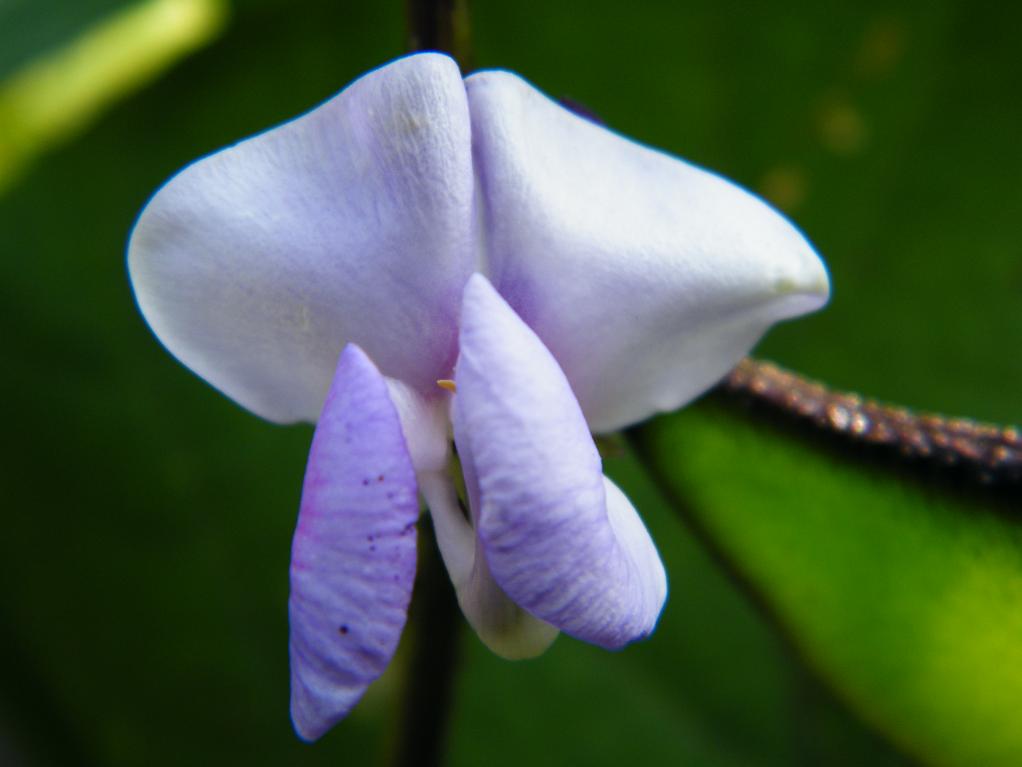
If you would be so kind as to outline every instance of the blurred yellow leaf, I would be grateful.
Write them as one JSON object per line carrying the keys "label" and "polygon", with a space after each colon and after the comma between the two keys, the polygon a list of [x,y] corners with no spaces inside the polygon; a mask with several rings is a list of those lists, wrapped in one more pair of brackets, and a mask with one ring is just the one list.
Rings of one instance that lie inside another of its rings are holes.
{"label": "blurred yellow leaf", "polygon": [[36,156],[79,132],[115,101],[146,83],[183,56],[209,42],[220,30],[226,17],[226,3],[222,0],[146,0],[98,24],[61,49],[43,53],[0,85],[0,194]]}

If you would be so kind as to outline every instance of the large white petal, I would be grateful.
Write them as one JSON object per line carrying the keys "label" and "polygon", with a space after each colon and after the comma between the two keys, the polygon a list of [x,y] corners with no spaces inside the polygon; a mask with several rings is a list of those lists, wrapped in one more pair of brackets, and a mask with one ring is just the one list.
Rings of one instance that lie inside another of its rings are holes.
{"label": "large white petal", "polygon": [[626,139],[563,108],[511,73],[490,70],[467,78],[475,160],[487,236],[484,266],[493,284],[558,359],[594,431],[614,430],[660,411],[677,408],[708,388],[748,352],[772,322],[816,309],[827,300],[828,280],[825,268],[807,241],[790,223],[757,198],[716,175]]}
{"label": "large white petal", "polygon": [[456,322],[461,289],[472,267],[472,179],[469,118],[463,81],[453,60],[434,53],[404,58],[362,77],[334,98],[301,117],[194,163],[160,189],[142,212],[130,239],[128,262],[139,307],[159,338],[182,362],[248,409],[274,421],[316,420],[339,354],[346,342],[359,343],[386,375],[429,393],[450,368],[456,356]]}

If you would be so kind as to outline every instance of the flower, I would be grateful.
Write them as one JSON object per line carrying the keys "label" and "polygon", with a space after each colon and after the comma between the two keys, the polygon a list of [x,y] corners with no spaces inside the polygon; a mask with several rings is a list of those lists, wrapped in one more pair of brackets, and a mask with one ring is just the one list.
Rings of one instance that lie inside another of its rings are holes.
{"label": "flower", "polygon": [[[274,422],[316,421],[293,548],[289,607],[293,721],[301,738],[316,739],[346,714],[390,662],[403,627],[415,573],[415,530],[420,492],[433,516],[437,539],[464,614],[486,644],[508,658],[536,655],[560,632],[615,649],[652,632],[667,594],[664,570],[650,537],[627,497],[605,476],[590,432],[609,432],[688,402],[724,375],[775,321],[816,309],[826,301],[829,280],[819,258],[797,229],[755,197],[713,174],[630,141],[562,108],[509,71],[483,71],[463,79],[453,61],[437,53],[405,57],[372,72],[308,114],[196,162],[171,179],[146,205],[130,237],[128,261],[138,305],[158,338],[187,366],[246,408]],[[451,472],[451,428],[467,491],[469,517],[462,513]]]}

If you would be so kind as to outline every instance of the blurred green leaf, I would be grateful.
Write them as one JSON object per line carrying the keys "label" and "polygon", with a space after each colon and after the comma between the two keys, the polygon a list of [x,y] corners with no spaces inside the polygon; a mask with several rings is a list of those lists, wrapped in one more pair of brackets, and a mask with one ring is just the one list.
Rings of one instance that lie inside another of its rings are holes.
{"label": "blurred green leaf", "polygon": [[128,7],[134,0],[79,0],[71,4],[65,0],[1,0],[0,5],[0,80],[4,79],[44,51],[60,48],[74,39],[84,30],[116,11]]}
{"label": "blurred green leaf", "polygon": [[210,40],[221,27],[225,14],[225,0],[143,0],[93,24],[58,48],[41,53],[0,83],[0,194],[36,156],[80,130],[110,104],[149,80],[175,60]]}
{"label": "blurred green leaf", "polygon": [[1022,754],[1022,730],[1017,725],[1017,703],[1022,697],[1022,522],[993,501],[979,501],[948,494],[946,487],[921,485],[873,465],[857,466],[847,456],[751,422],[746,414],[711,402],[653,423],[640,431],[640,441],[659,479],[691,519],[762,598],[815,668],[871,721],[932,765],[1016,765]]}

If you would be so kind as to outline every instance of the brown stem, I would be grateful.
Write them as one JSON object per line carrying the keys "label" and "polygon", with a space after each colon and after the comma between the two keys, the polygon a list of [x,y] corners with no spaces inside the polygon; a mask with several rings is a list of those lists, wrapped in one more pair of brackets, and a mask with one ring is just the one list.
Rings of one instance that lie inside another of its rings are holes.
{"label": "brown stem", "polygon": [[[438,767],[445,761],[447,737],[458,657],[458,644],[461,622],[455,595],[437,548],[429,515],[423,515],[419,524],[419,562],[407,629],[407,640],[411,648],[396,744],[391,764],[395,767]],[[471,68],[468,11],[468,0],[405,0],[409,51],[434,50],[448,53],[456,59],[465,73]]]}
{"label": "brown stem", "polygon": [[452,585],[439,555],[429,517],[424,515],[419,524],[419,563],[408,629],[411,653],[403,699],[398,740],[392,763],[395,767],[438,767],[444,763],[448,728],[458,659],[459,636],[461,628],[460,615]]}
{"label": "brown stem", "polygon": [[768,362],[745,358],[720,386],[724,392],[793,420],[802,422],[849,443],[893,451],[908,460],[943,469],[956,469],[988,485],[1008,486],[1022,484],[1022,431],[1015,427],[979,423],[969,419],[914,413],[904,408],[879,403],[849,392],[837,391]]}
{"label": "brown stem", "polygon": [[470,71],[472,63],[469,14],[469,0],[405,0],[408,35],[407,46],[409,51],[435,50],[447,53],[454,57],[464,72]]}

